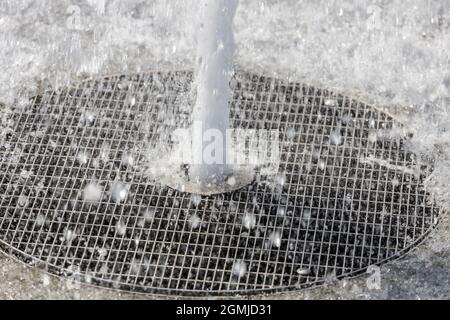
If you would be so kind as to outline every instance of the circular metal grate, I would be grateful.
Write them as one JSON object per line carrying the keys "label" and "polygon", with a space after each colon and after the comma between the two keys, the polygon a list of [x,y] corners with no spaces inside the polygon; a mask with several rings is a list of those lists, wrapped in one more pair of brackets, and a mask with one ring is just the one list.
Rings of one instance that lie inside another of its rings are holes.
{"label": "circular metal grate", "polygon": [[420,242],[437,222],[438,211],[421,184],[433,168],[404,149],[406,138],[401,136],[401,126],[387,115],[346,96],[300,84],[245,73],[236,75],[231,115],[235,128],[262,128],[279,130],[281,142],[280,187],[275,189],[269,182],[274,178],[261,176],[250,185],[229,193],[199,197],[178,191],[151,180],[145,173],[148,146],[162,139],[163,133],[190,114],[184,98],[190,89],[193,73],[181,71],[114,77],[85,81],[72,88],[35,97],[29,107],[12,113],[10,120],[13,126],[0,150],[0,242],[3,250],[29,264],[38,264],[50,272],[98,285],[139,292],[182,295],[241,294],[288,290],[321,284],[328,279],[350,277],[364,272],[370,265],[379,264],[402,255]]}

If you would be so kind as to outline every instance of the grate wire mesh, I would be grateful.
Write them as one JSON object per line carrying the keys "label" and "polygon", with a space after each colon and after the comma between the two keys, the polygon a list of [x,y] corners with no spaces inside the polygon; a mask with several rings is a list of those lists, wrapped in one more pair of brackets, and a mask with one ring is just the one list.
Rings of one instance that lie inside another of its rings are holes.
{"label": "grate wire mesh", "polygon": [[[190,195],[152,181],[145,173],[148,147],[166,141],[164,133],[187,119],[190,112],[186,102],[193,78],[192,72],[178,71],[109,77],[85,81],[73,87],[36,96],[26,108],[14,111],[10,116],[13,127],[0,149],[0,243],[3,250],[29,264],[37,264],[56,274],[70,276],[80,281],[136,292],[182,295],[225,295],[290,290],[319,285],[333,278],[351,277],[364,272],[368,267],[401,256],[423,240],[438,221],[439,211],[422,185],[423,179],[432,171],[432,164],[421,160],[405,148],[407,137],[401,135],[401,125],[386,114],[347,96],[305,85],[247,73],[238,73],[233,84],[235,93],[231,109],[231,117],[235,128],[279,129],[282,146],[280,169],[285,183],[277,190],[267,177],[260,177],[250,185],[232,192],[202,197],[198,205]],[[93,183],[101,188],[98,201],[87,201],[85,191]],[[249,216],[255,224],[254,229],[244,227]],[[120,189],[119,201],[115,190]]]}

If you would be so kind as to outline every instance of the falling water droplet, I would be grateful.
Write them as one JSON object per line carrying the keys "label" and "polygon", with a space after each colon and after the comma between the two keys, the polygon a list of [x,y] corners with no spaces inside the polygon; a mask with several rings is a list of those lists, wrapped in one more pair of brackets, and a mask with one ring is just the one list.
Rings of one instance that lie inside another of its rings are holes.
{"label": "falling water droplet", "polygon": [[127,197],[128,193],[129,187],[125,185],[119,181],[116,181],[113,185],[111,189],[111,196],[113,201],[117,203],[123,202]]}
{"label": "falling water droplet", "polygon": [[139,259],[133,258],[135,259],[132,259],[130,267],[131,274],[138,275],[140,274],[141,270],[141,264]]}
{"label": "falling water droplet", "polygon": [[231,186],[234,186],[236,183],[236,178],[234,177],[229,177],[227,181],[227,184]]}
{"label": "falling water droplet", "polygon": [[252,204],[255,206],[258,206],[258,200],[257,196],[253,196],[252,200]]}
{"label": "falling water droplet", "polygon": [[399,179],[396,177],[394,178],[393,178],[391,182],[393,186],[393,187],[397,187],[400,183]]}
{"label": "falling water droplet", "polygon": [[224,203],[224,198],[222,197],[218,197],[215,202],[217,206],[218,207],[222,207]]}
{"label": "falling water droplet", "polygon": [[109,158],[110,147],[109,143],[105,142],[104,142],[101,147],[99,158],[100,156],[100,158],[103,162],[107,162]]}
{"label": "falling water droplet", "polygon": [[307,221],[309,221],[311,218],[311,211],[308,209],[304,209],[302,215],[302,220]]}
{"label": "falling water droplet", "polygon": [[318,164],[318,166],[320,170],[324,170],[326,165],[325,166],[325,161],[321,160],[320,160]]}
{"label": "falling water droplet", "polygon": [[88,111],[83,114],[83,115],[80,119],[81,125],[90,126],[92,126],[94,124],[95,120],[95,114],[91,112]]}
{"label": "falling water droplet", "polygon": [[369,142],[372,143],[376,143],[378,139],[378,136],[377,131],[373,130],[370,130],[368,137]]}
{"label": "falling water droplet", "polygon": [[77,236],[76,232],[72,230],[69,229],[65,229],[64,234],[64,239],[67,243],[71,243]]}
{"label": "falling water droplet", "polygon": [[153,221],[153,220],[155,216],[155,210],[150,208],[149,208],[145,210],[143,214],[143,218],[145,222],[149,222]]}
{"label": "falling water droplet", "polygon": [[107,274],[109,271],[109,269],[106,263],[104,263],[101,267],[99,271],[100,274]]}
{"label": "falling water droplet", "polygon": [[45,224],[46,219],[44,215],[40,214],[38,214],[36,218],[36,226],[41,226]]}
{"label": "falling water droplet", "polygon": [[277,215],[280,216],[284,216],[285,214],[285,208],[283,207],[278,207],[277,211]]}
{"label": "falling water droplet", "polygon": [[295,132],[296,133],[294,128],[293,127],[289,127],[286,132],[286,136],[288,138],[286,139],[293,140],[295,136]]}
{"label": "falling water droplet", "polygon": [[284,173],[278,173],[275,177],[274,181],[275,181],[276,184],[280,186],[284,186],[284,185],[286,181],[286,177]]}
{"label": "falling water droplet", "polygon": [[333,130],[330,135],[330,140],[331,144],[336,145],[341,145],[342,143],[342,137],[340,128],[336,128],[338,129]]}
{"label": "falling water droplet", "polygon": [[201,199],[202,201],[201,195],[197,194],[192,194],[190,198],[192,203],[195,207],[198,207],[199,203],[200,205]]}
{"label": "falling water droplet", "polygon": [[82,151],[81,151],[77,154],[76,158],[78,162],[82,165],[85,165],[88,161],[88,156],[86,152]]}
{"label": "falling water droplet", "polygon": [[304,276],[305,276],[310,274],[310,270],[306,268],[299,268],[296,270],[297,274]]}
{"label": "falling water droplet", "polygon": [[240,278],[244,277],[246,275],[247,271],[247,265],[244,261],[240,260],[238,260],[234,262],[232,268],[232,274],[237,277]]}
{"label": "falling water droplet", "polygon": [[269,242],[273,247],[280,248],[281,244],[281,236],[279,232],[277,231],[273,231],[269,236]]}
{"label": "falling water droplet", "polygon": [[98,250],[99,258],[102,259],[106,257],[108,253],[108,250],[105,248],[99,248]]}
{"label": "falling water droplet", "polygon": [[125,223],[120,219],[119,219],[116,224],[115,227],[116,234],[120,235],[118,236],[123,236],[126,232],[126,230],[127,228]]}
{"label": "falling water droplet", "polygon": [[256,218],[254,214],[250,213],[246,213],[244,216],[243,221],[243,225],[246,229],[250,230],[254,228],[255,228],[256,224]]}
{"label": "falling water droplet", "polygon": [[20,197],[19,195],[18,201],[18,205],[21,207],[25,207],[27,206],[29,202],[28,197],[27,197],[23,195],[21,195]]}
{"label": "falling water droplet", "polygon": [[192,229],[196,229],[200,226],[201,222],[201,220],[195,213],[193,216],[192,214],[189,220],[189,223]]}
{"label": "falling water droplet", "polygon": [[135,106],[136,102],[136,97],[134,95],[130,95],[127,99],[126,104],[127,102],[127,105],[132,107]]}
{"label": "falling water droplet", "polygon": [[50,281],[50,276],[47,274],[43,274],[42,277],[43,286],[46,287],[50,285],[51,279]]}
{"label": "falling water droplet", "polygon": [[321,153],[320,149],[316,148],[312,151],[312,158],[318,160],[316,159],[320,159]]}
{"label": "falling water droplet", "polygon": [[225,46],[223,42],[224,41],[219,41],[217,47],[217,51],[219,52],[224,50]]}
{"label": "falling water droplet", "polygon": [[122,155],[121,162],[121,164],[125,166],[130,166],[131,168],[134,164],[134,158],[132,154],[128,152],[124,152]]}

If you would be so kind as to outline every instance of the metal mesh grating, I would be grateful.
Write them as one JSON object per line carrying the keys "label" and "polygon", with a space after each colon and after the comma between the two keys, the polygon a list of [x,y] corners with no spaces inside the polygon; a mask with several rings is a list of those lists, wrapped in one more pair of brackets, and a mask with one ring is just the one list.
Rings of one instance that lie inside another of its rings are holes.
{"label": "metal mesh grating", "polygon": [[[250,74],[238,74],[234,83],[235,93],[231,114],[235,127],[279,129],[282,144],[280,172],[284,172],[285,183],[280,190],[274,190],[269,184],[256,181],[244,188],[230,193],[202,197],[199,204],[194,204],[190,195],[153,182],[142,171],[147,145],[161,140],[163,132],[189,113],[183,99],[190,90],[193,73],[180,71],[116,77],[85,81],[72,88],[35,97],[27,108],[13,112],[10,120],[13,126],[0,150],[0,241],[3,250],[30,264],[38,264],[50,272],[98,285],[140,292],[185,295],[224,294],[244,294],[295,289],[321,284],[331,277],[340,278],[354,276],[365,271],[368,266],[381,263],[404,254],[422,240],[437,222],[438,211],[421,184],[432,168],[404,149],[405,138],[398,135],[400,126],[387,115],[348,97],[308,86]],[[85,188],[92,180],[102,187],[100,201],[86,201],[82,195]],[[114,201],[111,190],[118,181],[128,188],[123,202]],[[244,216],[250,214],[255,218],[255,228],[249,230],[244,227]],[[343,141],[330,145],[330,138],[338,130]],[[133,153],[135,161],[124,166],[123,159],[126,153]],[[199,217],[195,228],[191,222],[193,216]],[[279,244],[273,241],[274,236],[279,237]]]}

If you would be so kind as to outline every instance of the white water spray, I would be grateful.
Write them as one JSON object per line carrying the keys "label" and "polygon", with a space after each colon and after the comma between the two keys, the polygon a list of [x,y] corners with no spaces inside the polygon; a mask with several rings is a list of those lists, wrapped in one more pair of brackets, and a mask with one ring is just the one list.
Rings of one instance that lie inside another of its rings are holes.
{"label": "white water spray", "polygon": [[[232,172],[232,167],[227,164],[227,149],[226,132],[229,127],[229,102],[232,97],[232,91],[230,85],[233,72],[233,61],[235,46],[232,26],[239,0],[201,0],[202,18],[198,38],[196,79],[197,93],[197,98],[193,113],[193,133],[192,150],[195,164],[190,167],[190,178],[199,184],[222,183]],[[212,149],[214,156],[210,158]],[[210,149],[213,144],[214,148]]]}

